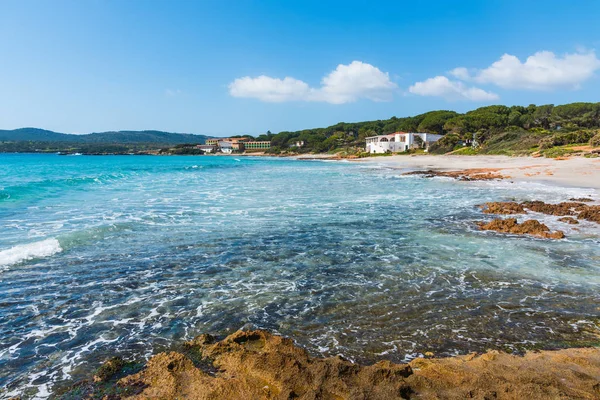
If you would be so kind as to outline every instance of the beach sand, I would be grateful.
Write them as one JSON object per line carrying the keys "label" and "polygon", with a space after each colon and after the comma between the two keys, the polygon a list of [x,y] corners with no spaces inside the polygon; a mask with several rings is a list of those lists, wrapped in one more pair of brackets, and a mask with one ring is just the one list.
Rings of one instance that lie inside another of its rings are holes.
{"label": "beach sand", "polygon": [[442,155],[394,155],[396,156],[366,158],[354,160],[355,162],[368,163],[373,163],[393,168],[420,170],[435,170],[452,171],[472,169],[487,169],[491,172],[495,172],[508,177],[513,180],[522,181],[541,181],[562,186],[600,189],[600,158],[590,158],[576,157],[565,159],[557,159],[526,157],[491,156],[464,156]]}

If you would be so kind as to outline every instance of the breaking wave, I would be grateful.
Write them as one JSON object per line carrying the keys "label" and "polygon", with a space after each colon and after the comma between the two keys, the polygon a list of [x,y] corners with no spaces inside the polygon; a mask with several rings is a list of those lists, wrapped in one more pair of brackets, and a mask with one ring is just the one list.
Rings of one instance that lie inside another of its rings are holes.
{"label": "breaking wave", "polygon": [[6,267],[32,259],[49,257],[62,251],[62,249],[58,240],[54,238],[51,238],[40,241],[26,244],[17,245],[8,249],[0,251],[0,267]]}

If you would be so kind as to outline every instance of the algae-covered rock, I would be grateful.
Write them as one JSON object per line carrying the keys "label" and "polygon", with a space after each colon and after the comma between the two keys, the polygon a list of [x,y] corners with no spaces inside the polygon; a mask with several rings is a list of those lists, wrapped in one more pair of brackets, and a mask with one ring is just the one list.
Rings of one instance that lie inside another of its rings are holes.
{"label": "algae-covered rock", "polygon": [[559,218],[558,221],[570,224],[579,224],[579,222],[575,219],[571,217],[561,217],[563,218]]}
{"label": "algae-covered rock", "polygon": [[112,357],[103,364],[96,372],[93,378],[95,382],[103,382],[107,381],[115,375],[121,371],[125,364],[124,360],[120,357]]}

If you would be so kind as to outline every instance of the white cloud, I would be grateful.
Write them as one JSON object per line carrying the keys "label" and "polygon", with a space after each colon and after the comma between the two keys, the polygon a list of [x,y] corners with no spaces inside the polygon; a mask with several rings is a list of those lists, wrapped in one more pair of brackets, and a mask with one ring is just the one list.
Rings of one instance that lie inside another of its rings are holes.
{"label": "white cloud", "polygon": [[468,69],[463,67],[459,67],[450,71],[449,74],[461,80],[468,80],[470,79],[470,75]]}
{"label": "white cloud", "polygon": [[422,82],[417,82],[409,88],[409,92],[415,94],[423,96],[433,96],[442,97],[448,100],[459,100],[486,101],[497,100],[499,97],[495,94],[476,87],[470,87],[459,81],[452,81],[444,76],[436,76],[436,77],[428,79]]}
{"label": "white cloud", "polygon": [[311,94],[311,90],[306,82],[289,77],[282,79],[273,78],[263,75],[256,78],[246,77],[235,79],[229,86],[229,91],[232,96],[237,97],[241,97],[256,98],[262,101],[271,102],[281,102],[297,100],[302,100]]}
{"label": "white cloud", "polygon": [[248,76],[236,79],[229,85],[229,94],[235,97],[255,98],[267,102],[303,101],[311,101],[326,102],[334,104],[340,104],[357,101],[359,99],[364,98],[376,101],[387,101],[391,100],[392,93],[398,86],[391,81],[388,74],[369,64],[358,61],[354,61],[348,65],[341,64],[333,71],[321,79],[321,88],[312,88],[305,82],[289,77],[281,79],[264,76],[253,78]]}
{"label": "white cloud", "polygon": [[355,101],[360,98],[366,98],[375,101],[387,101],[391,100],[391,94],[398,86],[390,80],[388,73],[385,73],[372,65],[358,61],[354,61],[348,65],[339,64],[336,69],[322,79],[322,87],[318,92],[323,101],[338,104]]}
{"label": "white cloud", "polygon": [[577,89],[585,81],[591,78],[600,67],[600,61],[596,56],[594,51],[566,54],[562,57],[556,56],[553,52],[541,51],[529,56],[523,63],[515,55],[505,54],[497,61],[487,68],[469,73],[466,68],[457,68],[450,72],[458,78],[465,80],[469,79],[481,83],[490,83],[504,88],[540,90],[550,90],[563,87]]}

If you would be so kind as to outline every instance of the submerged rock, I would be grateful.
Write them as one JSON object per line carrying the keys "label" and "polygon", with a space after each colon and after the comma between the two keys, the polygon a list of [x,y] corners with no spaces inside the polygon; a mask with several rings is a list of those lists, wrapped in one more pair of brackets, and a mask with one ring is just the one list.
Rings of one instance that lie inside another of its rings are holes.
{"label": "submerged rock", "polygon": [[580,202],[591,202],[594,200],[590,198],[570,198],[569,201]]}
{"label": "submerged rock", "polygon": [[575,219],[571,217],[561,217],[563,218],[559,218],[558,221],[570,224],[579,224],[579,222]]}
{"label": "submerged rock", "polygon": [[527,220],[520,224],[518,223],[516,218],[510,218],[506,219],[495,219],[490,222],[477,222],[481,230],[492,230],[497,232],[521,235],[529,235],[543,238],[554,239],[561,239],[565,237],[564,232],[560,231],[551,232],[549,228],[544,224],[536,220]]}
{"label": "submerged rock", "polygon": [[188,399],[192,400],[269,399],[373,399],[462,399],[466,398],[487,399],[597,399],[600,394],[600,349],[568,349],[556,351],[544,351],[517,356],[493,351],[480,355],[474,354],[445,358],[418,358],[407,364],[395,364],[385,360],[367,367],[355,364],[340,357],[324,358],[311,357],[305,350],[295,346],[291,340],[260,330],[245,332],[239,331],[218,342],[213,342],[205,337],[187,343],[186,348],[202,359],[209,360],[216,369],[214,373],[204,371],[192,360],[196,356],[173,352],[160,353],[149,360],[144,371],[120,379],[111,399]]}
{"label": "submerged rock", "polygon": [[103,364],[96,372],[93,378],[94,382],[103,382],[107,381],[111,378],[116,374],[120,372],[125,365],[124,360],[120,357],[112,357]]}
{"label": "submerged rock", "polygon": [[595,222],[600,224],[600,206],[589,206],[579,213],[578,218],[579,219],[583,219],[588,221]]}

